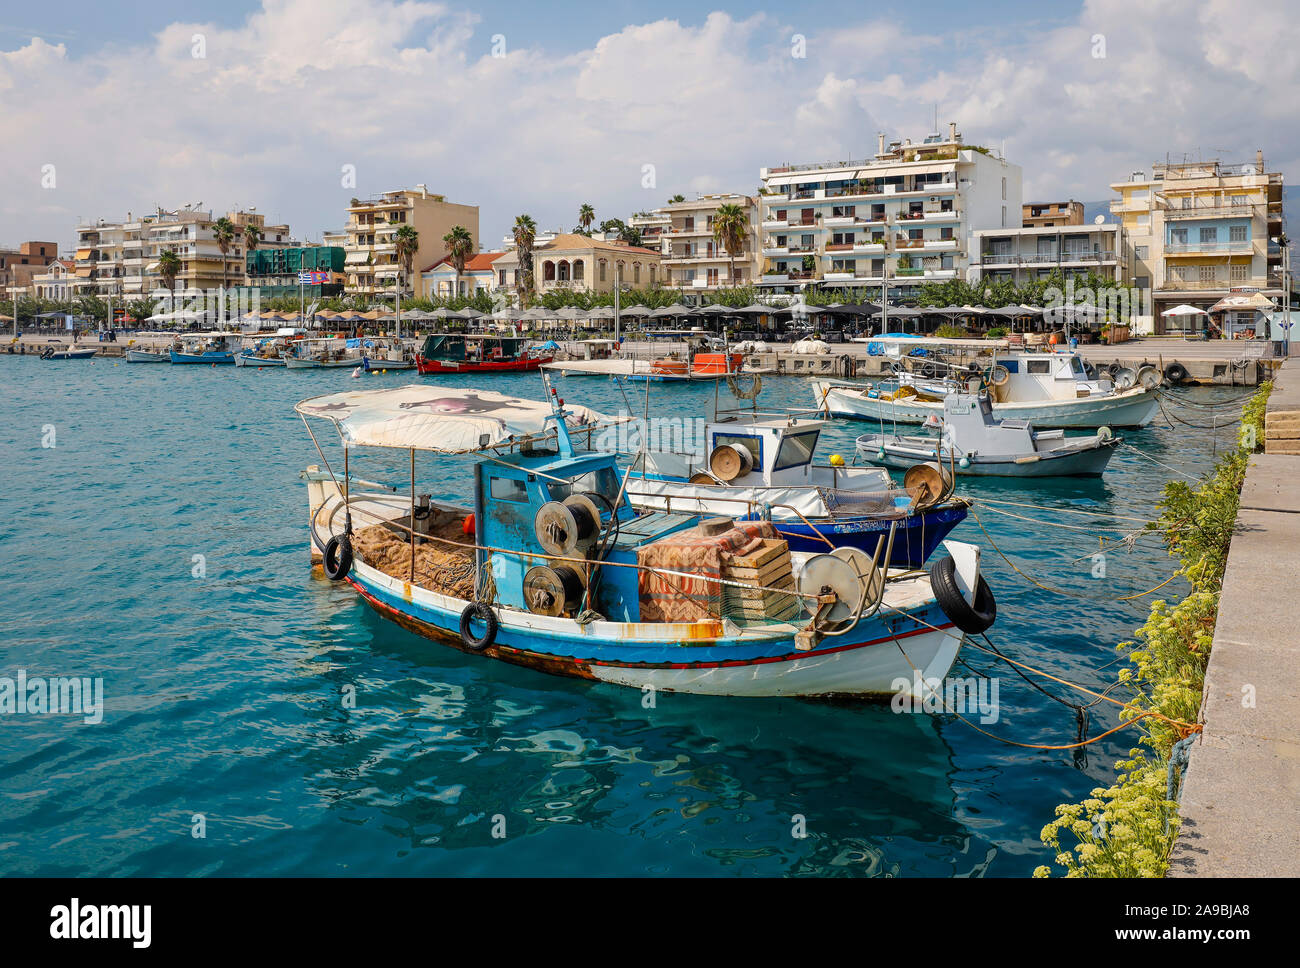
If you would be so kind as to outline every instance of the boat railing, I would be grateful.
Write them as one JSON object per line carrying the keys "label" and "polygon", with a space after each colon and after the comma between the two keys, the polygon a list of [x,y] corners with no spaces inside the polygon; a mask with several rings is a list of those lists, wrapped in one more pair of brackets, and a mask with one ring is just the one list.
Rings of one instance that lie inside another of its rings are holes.
{"label": "boat railing", "polygon": [[[346,496],[339,494],[324,521],[319,522],[319,515],[328,505],[322,505],[313,517],[313,524],[321,523],[328,534],[335,534],[337,518],[345,509],[350,517],[354,509],[362,516],[375,519],[377,524],[405,533],[410,537],[411,557],[410,584],[415,585],[415,550],[417,539],[477,553],[520,555],[518,550],[447,538],[422,532],[398,519],[382,518],[355,506],[360,502],[374,498],[366,495]],[[584,569],[585,584],[590,587],[592,572],[602,566],[628,568],[666,578],[678,578],[699,581],[700,574],[646,565],[636,562],[620,562],[531,551],[526,554],[529,559],[580,566]],[[802,592],[795,588],[758,585],[710,575],[704,580],[722,587],[732,587],[746,590],[779,593],[807,600],[813,604],[806,609],[814,621],[819,606],[833,604],[836,595]],[[712,620],[724,621],[720,607],[716,615],[706,606],[696,601],[697,606]],[[415,504],[412,496],[410,521],[414,522]]]}
{"label": "boat railing", "polygon": [[[770,509],[788,510],[796,516],[812,531],[815,536],[833,550],[836,546],[800,511],[791,505],[784,503],[771,503],[749,498],[718,496],[679,496],[679,508],[682,502],[692,502],[701,505],[712,502],[726,502],[746,505],[748,515],[753,515],[757,509],[766,512]],[[664,501],[664,510],[671,514],[673,495],[628,490],[628,498],[639,497],[659,499]],[[692,509],[697,513],[703,511],[703,507]],[[777,527],[778,533],[788,534]]]}

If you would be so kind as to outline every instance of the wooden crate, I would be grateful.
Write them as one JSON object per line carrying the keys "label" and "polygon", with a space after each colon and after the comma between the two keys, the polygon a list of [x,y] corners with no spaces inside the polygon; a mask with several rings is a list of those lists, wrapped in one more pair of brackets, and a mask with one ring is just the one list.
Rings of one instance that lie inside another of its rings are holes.
{"label": "wooden crate", "polygon": [[762,539],[761,546],[748,554],[743,555],[731,554],[724,559],[723,576],[738,581],[762,585],[771,583],[783,575],[790,574],[792,566],[787,542],[780,539]]}

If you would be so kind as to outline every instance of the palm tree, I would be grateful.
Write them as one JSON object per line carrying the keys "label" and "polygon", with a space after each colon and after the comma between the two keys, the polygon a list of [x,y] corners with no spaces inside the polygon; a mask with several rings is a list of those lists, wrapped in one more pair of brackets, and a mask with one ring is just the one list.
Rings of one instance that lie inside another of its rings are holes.
{"label": "palm tree", "polygon": [[516,283],[520,298],[520,310],[527,308],[527,302],[532,293],[534,282],[532,249],[536,235],[536,223],[530,215],[522,214],[517,217],[513,230],[513,236],[519,260]]}
{"label": "palm tree", "polygon": [[247,254],[251,255],[259,246],[262,239],[261,231],[259,227],[255,225],[249,225],[245,227],[244,234],[245,246]]}
{"label": "palm tree", "polygon": [[214,239],[222,255],[222,273],[223,277],[222,292],[223,303],[221,313],[222,317],[221,322],[224,327],[224,301],[227,284],[227,272],[228,268],[226,257],[233,243],[235,235],[235,227],[228,217],[223,216],[214,222]]}
{"label": "palm tree", "polygon": [[395,231],[394,236],[395,256],[402,269],[403,275],[397,288],[396,307],[396,329],[399,336],[401,331],[400,299],[406,280],[412,272],[414,259],[417,253],[419,244],[418,231],[408,224],[404,224]]}
{"label": "palm tree", "polygon": [[734,267],[734,258],[742,252],[750,229],[749,219],[745,211],[739,204],[725,203],[718,206],[713,219],[713,239],[727,250],[729,261],[729,285],[735,286]]}
{"label": "palm tree", "polygon": [[159,274],[164,284],[171,291],[171,305],[173,312],[175,309],[175,281],[181,269],[181,261],[173,249],[169,248],[160,252],[157,265]]}
{"label": "palm tree", "polygon": [[585,203],[580,206],[579,219],[579,223],[584,231],[589,231],[590,227],[594,220],[594,209],[590,204]]}
{"label": "palm tree", "polygon": [[454,295],[459,295],[460,274],[464,271],[467,257],[473,253],[474,247],[474,241],[468,230],[464,226],[456,225],[443,237],[443,241],[447,246],[448,255],[456,272]]}
{"label": "palm tree", "polygon": [[680,194],[676,194],[668,199],[668,204],[680,203],[685,201],[684,196]]}

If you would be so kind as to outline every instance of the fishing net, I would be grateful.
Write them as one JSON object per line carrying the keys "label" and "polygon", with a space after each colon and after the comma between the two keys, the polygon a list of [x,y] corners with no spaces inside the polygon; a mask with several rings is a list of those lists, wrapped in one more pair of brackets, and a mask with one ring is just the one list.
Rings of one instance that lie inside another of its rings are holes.
{"label": "fishing net", "polygon": [[844,517],[874,514],[895,514],[900,518],[905,513],[895,507],[895,498],[900,497],[908,497],[907,492],[897,489],[870,491],[823,488],[818,489],[829,517]]}
{"label": "fishing net", "polygon": [[[475,562],[473,550],[439,542],[416,542],[414,584],[436,592],[467,600],[474,599]],[[364,563],[402,581],[412,581],[411,561],[412,553],[409,535],[391,529],[383,525],[375,525],[357,530],[353,536],[353,551]],[[462,516],[435,510],[430,512],[436,517],[425,530],[430,534],[448,541],[463,542],[470,541],[462,534]]]}

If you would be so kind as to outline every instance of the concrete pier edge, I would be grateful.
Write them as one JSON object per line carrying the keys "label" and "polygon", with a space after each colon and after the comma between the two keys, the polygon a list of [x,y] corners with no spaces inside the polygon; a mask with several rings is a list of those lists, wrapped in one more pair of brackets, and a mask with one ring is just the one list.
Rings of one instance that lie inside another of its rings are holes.
{"label": "concrete pier edge", "polygon": [[1300,874],[1300,735],[1300,646],[1291,612],[1300,578],[1300,419],[1300,366],[1293,360],[1282,365],[1266,407],[1265,452],[1250,459],[1227,563],[1203,695],[1204,730],[1192,746],[1180,798],[1181,827],[1170,856],[1170,877],[1294,877]]}

